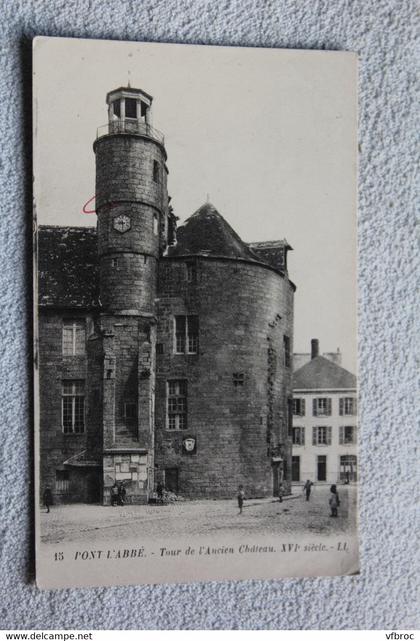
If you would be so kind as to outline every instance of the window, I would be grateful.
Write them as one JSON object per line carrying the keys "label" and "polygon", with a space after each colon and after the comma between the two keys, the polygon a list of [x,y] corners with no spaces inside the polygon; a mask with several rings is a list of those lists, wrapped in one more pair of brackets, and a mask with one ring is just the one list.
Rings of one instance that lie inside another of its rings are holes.
{"label": "window", "polygon": [[187,429],[187,380],[173,380],[168,382],[167,393],[167,430],[183,430]]}
{"label": "window", "polygon": [[352,397],[345,397],[339,399],[339,412],[340,416],[356,415],[357,411],[357,402],[356,398]]}
{"label": "window", "polygon": [[236,372],[237,373],[233,373],[232,378],[233,376],[233,383],[235,387],[243,386],[244,384],[245,378],[244,373],[240,373]]}
{"label": "window", "polygon": [[158,235],[158,218],[156,214],[154,214],[153,219],[153,231],[154,235]]}
{"label": "window", "polygon": [[294,398],[293,401],[293,415],[298,416],[305,416],[305,399],[301,398]]}
{"label": "window", "polygon": [[303,427],[293,427],[292,430],[292,444],[295,445],[304,445],[305,443],[305,428]]}
{"label": "window", "polygon": [[291,365],[290,343],[290,339],[289,336],[285,335],[283,336],[284,354],[284,364],[286,367],[290,367]]}
{"label": "window", "polygon": [[63,356],[85,355],[86,330],[85,321],[83,320],[65,319],[63,322]]}
{"label": "window", "polygon": [[137,403],[133,401],[125,401],[124,404],[124,419],[129,422],[134,421],[137,419]]}
{"label": "window", "polygon": [[79,434],[84,433],[85,427],[85,385],[83,380],[69,380],[67,381],[62,381],[62,426],[64,434]]}
{"label": "window", "polygon": [[126,98],[125,101],[125,114],[126,118],[130,118],[135,119],[137,116],[137,109],[136,100],[132,98]]}
{"label": "window", "polygon": [[55,487],[57,493],[65,493],[69,492],[70,487],[69,472],[68,470],[56,470],[56,474]]}
{"label": "window", "polygon": [[331,398],[313,398],[313,416],[331,416]]}
{"label": "window", "polygon": [[339,431],[339,443],[344,445],[348,444],[352,444],[356,443],[356,426],[340,426]]}
{"label": "window", "polygon": [[287,429],[288,437],[292,438],[293,426],[293,399],[288,397],[287,402]]}
{"label": "window", "polygon": [[163,343],[159,342],[157,343],[156,344],[156,354],[160,355],[164,353]]}
{"label": "window", "polygon": [[192,354],[198,352],[198,333],[199,331],[198,316],[194,315],[183,316],[175,316],[175,353],[185,353]]}
{"label": "window", "polygon": [[344,455],[340,457],[340,480],[346,483],[350,483],[352,481],[357,481],[357,457],[354,455]]}
{"label": "window", "polygon": [[331,445],[332,432],[332,428],[329,426],[318,426],[313,428],[312,445]]}
{"label": "window", "polygon": [[186,263],[187,277],[187,282],[192,284],[196,283],[196,275],[197,277],[196,270],[196,264],[194,263]]}
{"label": "window", "polygon": [[117,100],[112,103],[113,105],[113,112],[116,117],[120,118],[121,114],[120,104],[120,100]]}
{"label": "window", "polygon": [[154,160],[153,163],[153,181],[157,183],[159,182],[160,174],[158,161]]}

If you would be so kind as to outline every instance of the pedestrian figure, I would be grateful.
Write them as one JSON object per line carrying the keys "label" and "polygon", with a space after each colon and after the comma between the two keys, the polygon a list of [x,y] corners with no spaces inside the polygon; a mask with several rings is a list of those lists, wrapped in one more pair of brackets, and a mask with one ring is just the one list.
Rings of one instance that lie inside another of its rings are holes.
{"label": "pedestrian figure", "polygon": [[280,482],[278,492],[279,502],[283,502],[284,489],[283,486],[282,482]]}
{"label": "pedestrian figure", "polygon": [[43,501],[44,505],[46,508],[48,514],[50,511],[50,507],[52,504],[52,493],[50,487],[47,485],[44,491],[43,496]]}
{"label": "pedestrian figure", "polygon": [[117,482],[115,482],[113,486],[111,488],[111,506],[114,506],[118,504],[119,490]]}
{"label": "pedestrian figure", "polygon": [[239,485],[237,499],[238,500],[239,514],[242,514],[243,508],[243,504],[245,496],[244,490],[242,485]]}
{"label": "pedestrian figure", "polygon": [[163,496],[164,488],[163,484],[159,481],[157,484],[156,490],[157,494],[158,500],[160,503],[163,503]]}
{"label": "pedestrian figure", "polygon": [[346,477],[345,484],[350,484],[350,472],[347,470],[345,474]]}
{"label": "pedestrian figure", "polygon": [[305,483],[303,487],[303,491],[305,492],[306,497],[306,501],[309,501],[310,496],[311,492],[311,488],[313,485],[313,483],[308,479]]}
{"label": "pedestrian figure", "polygon": [[126,489],[123,483],[120,483],[119,487],[118,485],[118,505],[122,506],[125,505],[126,493]]}
{"label": "pedestrian figure", "polygon": [[330,489],[330,496],[329,503],[331,510],[331,517],[337,517],[338,515],[338,507],[340,504],[339,496],[338,493],[337,488],[335,484],[333,484]]}

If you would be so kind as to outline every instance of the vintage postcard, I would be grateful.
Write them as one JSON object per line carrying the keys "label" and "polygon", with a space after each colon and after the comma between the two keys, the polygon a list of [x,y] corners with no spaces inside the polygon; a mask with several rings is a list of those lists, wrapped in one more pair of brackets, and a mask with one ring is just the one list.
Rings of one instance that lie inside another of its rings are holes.
{"label": "vintage postcard", "polygon": [[38,37],[34,40],[35,370],[36,458],[36,575],[40,588],[237,579],[253,579],[354,574],[359,572],[357,529],[358,441],[356,358],[356,297],[357,59],[354,53],[152,44]]}

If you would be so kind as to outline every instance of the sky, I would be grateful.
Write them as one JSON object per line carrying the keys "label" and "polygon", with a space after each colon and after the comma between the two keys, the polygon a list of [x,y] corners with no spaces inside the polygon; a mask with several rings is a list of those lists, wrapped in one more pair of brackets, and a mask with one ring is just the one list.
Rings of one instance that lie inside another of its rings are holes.
{"label": "sky", "polygon": [[343,366],[356,374],[356,304],[357,62],[354,53],[195,46],[55,38],[36,38],[34,46],[34,189],[38,224],[96,226],[96,214],[82,214],[83,205],[95,194],[95,158],[92,146],[98,127],[107,124],[106,93],[128,83],[153,95],[153,126],[164,133],[169,167],[168,187],[175,213],[182,222],[209,199],[245,242],[286,239],[294,249],[289,254],[289,276],[296,285],[294,352],[309,352],[311,338],[319,338],[321,353],[334,351],[339,347],[343,355]]}

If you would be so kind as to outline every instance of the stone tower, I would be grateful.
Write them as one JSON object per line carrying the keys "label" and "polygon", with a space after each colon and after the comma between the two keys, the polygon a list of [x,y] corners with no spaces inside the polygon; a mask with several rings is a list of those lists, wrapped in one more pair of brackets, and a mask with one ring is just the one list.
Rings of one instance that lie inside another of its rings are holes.
{"label": "stone tower", "polygon": [[101,424],[96,432],[102,435],[102,443],[97,443],[103,455],[103,503],[109,503],[110,488],[116,481],[124,484],[130,502],[146,502],[153,487],[154,444],[155,344],[156,329],[155,306],[158,259],[166,247],[168,230],[168,208],[166,154],[163,135],[151,126],[151,96],[139,89],[122,87],[107,93],[108,125],[100,128],[94,146],[96,157],[96,200],[100,293],[100,317],[96,346],[90,350],[93,362],[101,361],[99,389]]}

